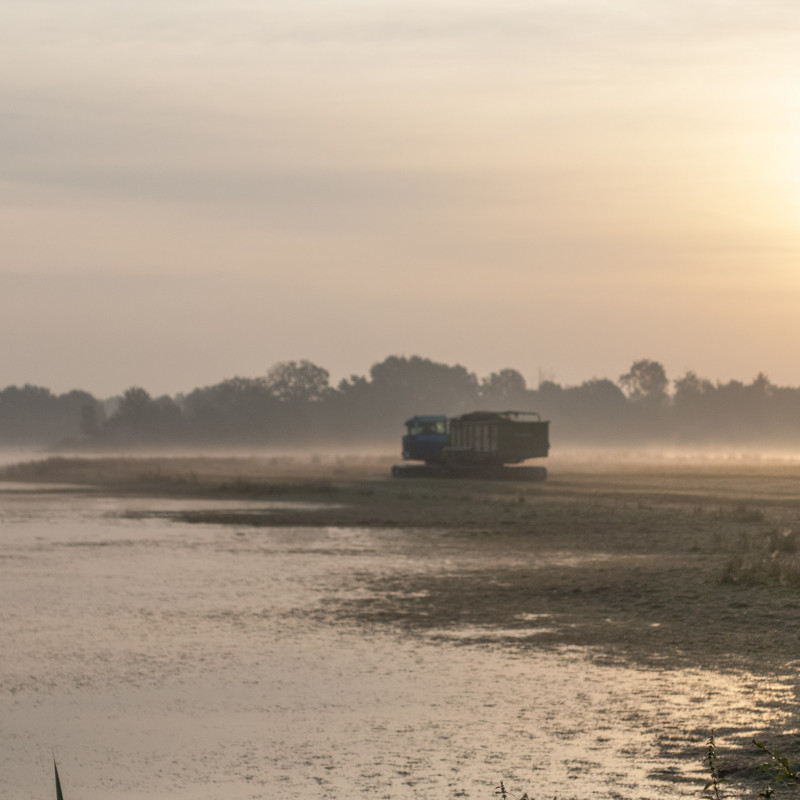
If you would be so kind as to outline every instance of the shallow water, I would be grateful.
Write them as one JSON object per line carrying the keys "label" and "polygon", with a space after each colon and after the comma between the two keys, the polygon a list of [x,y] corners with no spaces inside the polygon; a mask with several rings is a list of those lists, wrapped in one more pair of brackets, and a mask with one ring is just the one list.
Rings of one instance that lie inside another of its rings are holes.
{"label": "shallow water", "polygon": [[[265,503],[111,499],[85,495],[15,491],[7,485],[0,494],[0,634],[4,643],[0,674],[0,796],[18,799],[53,797],[51,758],[56,753],[67,800],[126,798],[216,800],[277,797],[490,798],[500,778],[516,796],[526,791],[537,797],[624,798],[696,797],[702,785],[698,733],[721,723],[752,730],[778,717],[791,688],[746,675],[723,676],[701,672],[643,670],[592,663],[584,651],[540,652],[535,647],[537,633],[551,623],[547,617],[530,617],[528,630],[449,629],[417,635],[357,624],[331,612],[344,602],[366,595],[366,579],[435,568],[453,570],[509,555],[476,553],[471,546],[431,532],[189,525],[169,518],[184,509],[265,509]],[[691,737],[697,748],[696,761],[678,754]]]}

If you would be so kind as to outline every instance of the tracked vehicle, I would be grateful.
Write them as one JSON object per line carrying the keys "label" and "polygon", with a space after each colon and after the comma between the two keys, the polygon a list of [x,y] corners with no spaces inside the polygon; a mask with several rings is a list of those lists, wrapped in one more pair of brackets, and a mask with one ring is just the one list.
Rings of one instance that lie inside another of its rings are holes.
{"label": "tracked vehicle", "polygon": [[405,423],[407,431],[402,440],[402,457],[407,463],[392,466],[393,477],[459,477],[537,481],[545,480],[547,472],[544,467],[518,466],[528,459],[548,456],[549,449],[549,422],[542,420],[538,413],[516,411],[494,412],[477,411],[448,419],[445,415],[420,415],[409,418]]}

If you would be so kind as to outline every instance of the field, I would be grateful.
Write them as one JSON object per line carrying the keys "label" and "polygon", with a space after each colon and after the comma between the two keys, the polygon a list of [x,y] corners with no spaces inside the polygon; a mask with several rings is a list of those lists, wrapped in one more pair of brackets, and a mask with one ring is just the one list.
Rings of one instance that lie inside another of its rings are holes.
{"label": "field", "polygon": [[[578,457],[550,459],[547,483],[389,479],[390,457],[283,457],[277,458],[50,458],[7,467],[0,478],[40,485],[66,484],[104,494],[210,498],[311,500],[321,505],[259,512],[183,509],[179,519],[196,525],[362,527],[431,532],[437,539],[436,557],[445,562],[449,553],[460,554],[459,569],[440,568],[371,578],[364,595],[337,608],[335,613],[366,625],[437,634],[454,628],[471,631],[470,642],[502,630],[509,648],[588,648],[596,662],[644,665],[668,670],[701,668],[723,675],[743,673],[786,679],[800,666],[800,464],[791,460],[598,458]],[[789,752],[800,754],[794,699],[787,703],[790,723],[769,731],[736,731],[736,720],[711,720],[709,724],[739,744],[722,756],[722,768],[743,779],[758,759],[748,743],[754,734]],[[538,637],[520,642],[514,635],[534,619],[548,620]]]}

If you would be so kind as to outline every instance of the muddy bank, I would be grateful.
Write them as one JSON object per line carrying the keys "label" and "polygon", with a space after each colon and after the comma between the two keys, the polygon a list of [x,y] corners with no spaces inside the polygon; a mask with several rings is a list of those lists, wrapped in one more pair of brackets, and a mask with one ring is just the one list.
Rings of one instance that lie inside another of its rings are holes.
{"label": "muddy bank", "polygon": [[[361,587],[357,597],[320,603],[316,613],[327,620],[466,643],[500,642],[511,650],[553,650],[567,646],[588,647],[598,663],[637,664],[669,670],[699,668],[725,673],[747,672],[762,676],[792,676],[800,663],[800,584],[797,549],[800,532],[800,466],[792,463],[550,462],[551,479],[541,484],[397,480],[386,478],[391,458],[357,460],[163,459],[55,459],[9,469],[5,479],[68,483],[108,494],[313,501],[316,507],[208,510],[191,509],[167,514],[174,520],[197,525],[227,525],[248,536],[265,527],[366,528],[384,531],[385,541],[400,557],[390,571],[350,576]],[[758,760],[746,747],[752,732],[796,752],[795,722],[778,730],[747,732],[729,765],[740,769]],[[735,720],[708,721],[735,739]],[[797,720],[794,700],[783,699],[792,720]]]}
{"label": "muddy bank", "polygon": [[[578,645],[596,647],[601,657],[634,659],[649,664],[782,672],[800,662],[800,574],[796,543],[800,528],[800,465],[782,462],[689,463],[550,461],[551,479],[541,484],[438,480],[392,480],[387,477],[391,457],[338,459],[298,458],[49,459],[6,468],[1,479],[71,483],[107,493],[310,500],[320,505],[256,512],[188,510],[175,515],[186,523],[223,524],[244,528],[299,526],[396,528],[403,545],[429,554],[432,569],[425,575],[388,575],[369,587],[370,599],[345,611],[373,623],[430,631],[462,623],[513,630],[521,626],[520,615],[546,615],[550,622],[530,646]],[[477,564],[449,570],[449,556],[474,552]]]}

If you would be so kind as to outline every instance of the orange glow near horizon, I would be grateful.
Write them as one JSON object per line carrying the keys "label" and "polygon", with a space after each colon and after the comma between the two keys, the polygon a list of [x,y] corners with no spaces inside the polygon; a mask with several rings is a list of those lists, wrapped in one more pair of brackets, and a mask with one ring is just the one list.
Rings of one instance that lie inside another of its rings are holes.
{"label": "orange glow near horizon", "polygon": [[488,372],[510,365],[532,373],[541,365],[566,382],[618,373],[641,354],[716,377],[768,373],[777,381],[800,384],[800,373],[784,344],[800,335],[796,254],[800,237],[800,105],[792,9],[776,0],[724,9],[633,0],[477,4],[469,0],[417,0],[366,5],[352,0],[319,0],[312,14],[306,4],[176,4],[169,17],[151,0],[109,15],[93,0],[48,9],[48,18],[14,0],[0,35],[5,62],[0,91],[8,103],[2,142],[7,164],[0,183],[4,225],[0,335],[12,342],[26,329],[25,346],[6,352],[5,381],[111,393],[135,382],[159,392],[178,392],[238,374],[260,374],[274,362],[307,357],[338,374],[363,373],[390,353],[414,353]]}

